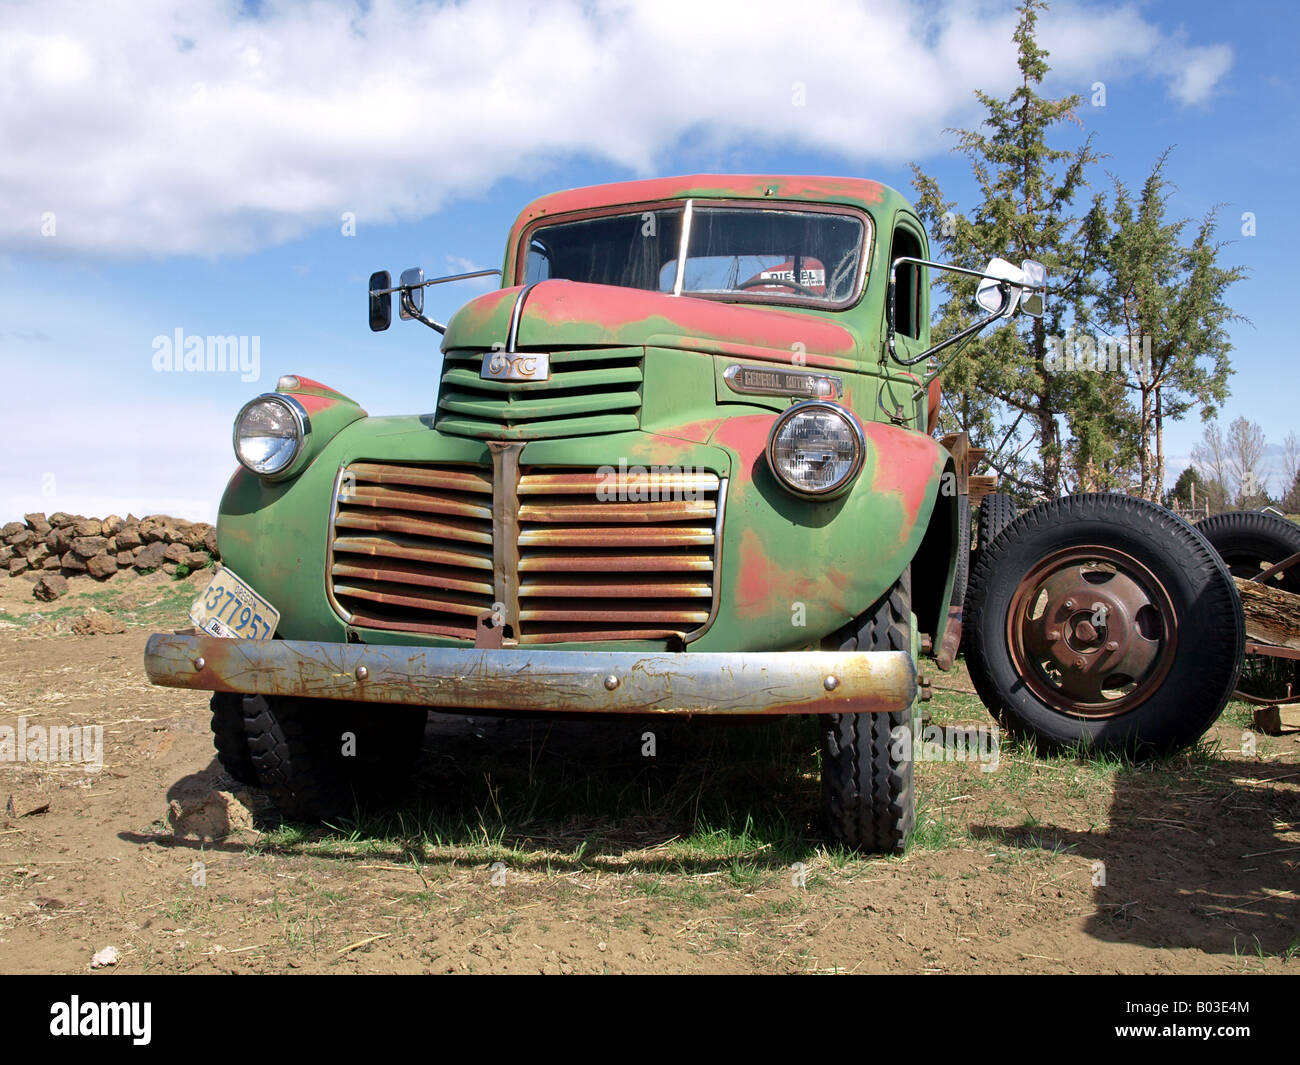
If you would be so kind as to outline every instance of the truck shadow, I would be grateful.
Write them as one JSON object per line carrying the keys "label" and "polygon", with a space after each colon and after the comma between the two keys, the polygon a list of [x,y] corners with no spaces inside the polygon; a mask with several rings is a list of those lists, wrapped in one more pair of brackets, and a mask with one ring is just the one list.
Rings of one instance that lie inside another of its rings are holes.
{"label": "truck shadow", "polygon": [[1105,830],[1082,832],[1042,823],[1013,828],[971,825],[971,835],[1012,847],[1070,853],[1090,861],[1094,910],[1083,919],[1086,932],[1104,941],[1156,948],[1195,948],[1212,954],[1293,956],[1300,948],[1300,851],[1295,834],[1300,828],[1300,799],[1294,764],[1258,762],[1252,759],[1203,761],[1191,758],[1154,767],[1135,767],[1119,772]]}
{"label": "truck shadow", "polygon": [[[631,862],[645,872],[660,866],[693,873],[733,867],[736,862],[753,869],[786,868],[821,848],[817,723],[802,717],[752,721],[482,717],[431,713],[413,780],[389,800],[361,805],[332,825],[286,829],[259,789],[242,789],[224,776],[215,760],[202,771],[177,780],[168,791],[168,800],[193,801],[194,796],[231,788],[255,812],[256,828],[267,834],[255,846],[264,851],[298,853],[332,837],[366,838],[368,860],[438,860],[434,851],[509,851],[511,867],[626,870]],[[223,841],[219,825],[206,842],[177,835],[132,836],[132,841],[209,850],[244,851],[250,844],[236,835]]]}

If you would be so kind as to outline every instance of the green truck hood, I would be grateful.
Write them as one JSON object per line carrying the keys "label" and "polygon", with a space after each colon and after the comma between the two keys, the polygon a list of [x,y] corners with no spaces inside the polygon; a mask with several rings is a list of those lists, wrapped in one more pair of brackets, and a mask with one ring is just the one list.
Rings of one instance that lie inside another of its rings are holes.
{"label": "green truck hood", "polygon": [[[848,328],[827,318],[832,312],[813,312],[738,305],[719,301],[609,286],[555,280],[538,283],[528,290],[520,313],[516,346],[520,349],[617,346],[656,346],[797,362],[804,353],[851,360],[859,355],[857,338]],[[510,287],[480,296],[463,306],[450,320],[442,350],[486,349],[506,344],[511,317],[523,287]]]}

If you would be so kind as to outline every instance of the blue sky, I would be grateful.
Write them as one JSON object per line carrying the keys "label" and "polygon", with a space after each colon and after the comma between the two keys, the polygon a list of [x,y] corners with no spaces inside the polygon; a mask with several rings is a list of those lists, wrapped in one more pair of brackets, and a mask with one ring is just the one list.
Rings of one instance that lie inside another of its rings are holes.
{"label": "blue sky", "polygon": [[[973,89],[1005,95],[1014,80],[1013,5],[924,3],[553,3],[187,4],[145,0],[131,4],[8,3],[0,7],[0,416],[8,461],[0,469],[0,521],[33,510],[168,512],[210,520],[233,463],[229,424],[240,405],[288,372],[304,373],[354,396],[374,415],[432,409],[440,364],[437,335],[411,322],[371,335],[364,314],[365,279],[373,269],[422,265],[429,275],[500,264],[507,227],[526,201],[557,188],[681,172],[853,173],[908,188],[911,160],[933,173],[962,208],[973,203],[969,171],[943,130],[978,120]],[[1225,17],[1221,4],[1197,3],[1054,3],[1039,25],[1054,70],[1045,91],[1082,94],[1081,125],[1062,140],[1093,132],[1106,170],[1137,184],[1168,145],[1173,212],[1195,218],[1219,204],[1225,260],[1250,269],[1230,298],[1251,324],[1233,326],[1235,376],[1223,423],[1243,413],[1259,423],[1274,447],[1294,428],[1297,398],[1290,331],[1296,221],[1298,16],[1291,4],[1260,4]],[[259,337],[261,378],[155,371],[154,338],[184,334]],[[1167,429],[1170,480],[1181,470],[1202,428],[1194,416]],[[482,282],[430,289],[430,313],[445,320]],[[1095,82],[1106,83],[1105,107],[1090,106]],[[1244,211],[1255,213],[1255,236],[1240,234]],[[804,85],[806,107],[792,106],[794,84]]]}

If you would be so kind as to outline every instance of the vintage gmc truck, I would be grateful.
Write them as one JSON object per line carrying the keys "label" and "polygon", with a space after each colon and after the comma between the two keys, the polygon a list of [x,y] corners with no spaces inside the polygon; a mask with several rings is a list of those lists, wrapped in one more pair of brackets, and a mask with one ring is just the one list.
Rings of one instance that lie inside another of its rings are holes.
{"label": "vintage gmc truck", "polygon": [[[926,688],[923,660],[949,662],[956,645],[970,536],[963,456],[936,441],[938,353],[1021,310],[1041,315],[1045,271],[996,259],[982,272],[933,263],[919,218],[899,192],[869,180],[812,177],[696,176],[606,185],[544,196],[521,212],[507,239],[500,288],[466,302],[444,326],[424,316],[424,287],[473,274],[426,281],[419,270],[370,277],[370,328],[387,329],[392,308],[443,333],[441,381],[432,413],[370,418],[354,400],[303,376],[288,376],[240,410],[233,431],[238,467],[219,507],[221,569],[192,612],[200,633],[152,636],[145,661],[153,682],[211,691],[215,747],[231,776],[266,787],[287,817],[317,819],[410,769],[429,710],[517,714],[686,715],[820,715],[825,829],[833,842],[872,853],[902,850],[915,817],[910,743]],[[932,347],[929,279],[936,269],[970,277],[981,312],[968,329]],[[1107,653],[1107,627],[1089,598],[1090,637],[1069,620],[1059,661],[1040,657],[1047,703],[1065,655]],[[998,685],[1013,722],[1021,686],[985,662],[982,683]],[[1078,702],[1064,714],[1087,725],[1114,716]],[[1141,612],[1141,596],[1128,587],[1119,608]]]}

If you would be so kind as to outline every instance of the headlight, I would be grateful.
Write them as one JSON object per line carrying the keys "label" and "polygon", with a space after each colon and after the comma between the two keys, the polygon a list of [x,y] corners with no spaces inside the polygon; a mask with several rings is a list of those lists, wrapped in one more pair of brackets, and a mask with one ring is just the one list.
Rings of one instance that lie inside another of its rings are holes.
{"label": "headlight", "polygon": [[857,419],[846,409],[836,404],[818,401],[796,404],[779,417],[773,426],[767,445],[768,462],[778,480],[792,493],[805,497],[819,499],[830,498],[846,490],[861,470],[865,456],[865,438]]}
{"label": "headlight", "polygon": [[242,408],[235,419],[233,435],[234,449],[239,462],[253,473],[266,477],[282,473],[288,469],[299,455],[310,432],[310,422],[306,411],[294,397],[276,394],[265,394],[252,400]]}

